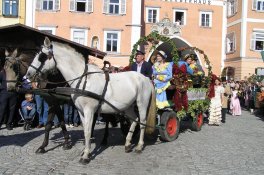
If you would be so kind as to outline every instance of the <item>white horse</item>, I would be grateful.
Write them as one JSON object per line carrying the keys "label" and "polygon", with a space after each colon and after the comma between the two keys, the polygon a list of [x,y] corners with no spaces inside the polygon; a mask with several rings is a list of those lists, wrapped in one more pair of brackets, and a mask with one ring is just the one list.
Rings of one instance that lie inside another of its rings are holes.
{"label": "white horse", "polygon": [[[133,111],[135,102],[138,107],[139,113],[139,121],[143,124],[151,125],[149,129],[151,133],[154,131],[155,123],[155,93],[154,88],[150,80],[137,72],[121,72],[123,73],[110,74],[110,80],[108,84],[105,99],[115,106],[117,108],[125,113]],[[53,69],[59,69],[59,70],[67,81],[74,79],[82,75],[85,68],[85,58],[73,48],[68,45],[56,42],[52,42],[46,37],[41,50],[35,57],[30,67],[27,72],[26,76],[31,79],[38,73],[42,75]],[[79,112],[83,125],[85,140],[85,147],[80,162],[83,163],[89,163],[91,156],[90,152],[91,146],[90,140],[93,118],[99,103],[98,100],[89,97],[76,94],[72,94],[71,96],[75,105]],[[106,82],[104,72],[97,66],[92,64],[88,64],[88,72],[101,72],[97,73],[89,74],[87,78],[87,83],[85,86],[85,90],[101,95],[103,91]],[[125,149],[126,153],[132,151],[131,144],[131,138],[137,123],[134,121],[131,126],[128,134],[126,138]],[[136,152],[141,152],[144,144],[145,125],[140,125],[140,136],[138,144],[136,147]],[[117,113],[114,109],[105,103],[103,103],[101,107],[101,113]],[[71,88],[75,88],[79,80],[77,80],[70,84]],[[81,89],[84,84],[84,77],[79,86]],[[132,116],[137,120],[136,114]]]}

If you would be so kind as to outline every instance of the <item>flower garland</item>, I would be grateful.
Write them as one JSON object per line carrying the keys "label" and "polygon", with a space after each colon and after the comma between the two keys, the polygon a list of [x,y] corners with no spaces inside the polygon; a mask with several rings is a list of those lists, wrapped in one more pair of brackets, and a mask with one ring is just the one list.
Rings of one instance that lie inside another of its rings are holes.
{"label": "flower garland", "polygon": [[[208,77],[207,77],[203,80],[209,91],[209,86],[211,82],[212,78],[212,67],[208,58],[208,57],[204,52],[204,51],[196,47],[191,47],[177,48],[176,45],[173,40],[172,41],[169,37],[163,36],[161,35],[156,32],[151,32],[149,35],[142,37],[134,44],[131,55],[130,54],[129,65],[131,65],[134,61],[135,55],[137,51],[139,45],[149,43],[153,44],[152,45],[149,51],[150,52],[156,49],[159,42],[160,41],[168,43],[172,48],[171,53],[174,64],[178,65],[179,58],[178,51],[184,51],[188,50],[195,51],[203,55],[205,63],[208,65]],[[209,106],[210,101],[207,97],[206,100],[201,100],[189,101],[188,104],[188,108],[187,112],[183,107],[181,111],[177,111],[177,115],[180,119],[184,117],[188,114],[190,114],[194,118],[196,113],[197,115],[197,112],[201,112],[207,110]],[[177,75],[173,78],[179,77],[177,78],[184,77],[185,76]],[[180,91],[183,89],[177,89]],[[175,87],[178,88],[183,88],[181,87]],[[184,88],[186,88],[185,85]]]}

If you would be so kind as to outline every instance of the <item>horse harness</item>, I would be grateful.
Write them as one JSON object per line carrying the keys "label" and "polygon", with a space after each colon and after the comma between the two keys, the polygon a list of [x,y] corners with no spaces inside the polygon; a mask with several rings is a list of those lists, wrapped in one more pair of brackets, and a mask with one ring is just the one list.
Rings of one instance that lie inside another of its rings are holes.
{"label": "horse harness", "polygon": [[[75,88],[65,87],[59,87],[52,89],[46,90],[42,89],[42,91],[49,93],[51,95],[52,93],[64,95],[69,95],[76,94],[84,96],[90,97],[99,101],[96,111],[99,117],[101,110],[102,103],[106,103],[107,104],[120,114],[120,115],[125,117],[131,120],[132,121],[137,123],[146,127],[155,128],[157,128],[157,126],[155,127],[144,124],[127,115],[122,111],[115,107],[115,106],[105,99],[105,96],[107,89],[108,84],[110,80],[109,73],[108,71],[102,71],[88,72],[88,61],[89,60],[85,59],[85,66],[83,74],[80,76],[71,80],[66,81],[57,83],[55,82],[50,82],[54,84],[74,82],[74,81],[79,79],[79,80]],[[96,73],[104,73],[106,81],[104,87],[102,94],[103,95],[99,95],[95,93],[85,90],[87,81],[87,77],[89,74],[93,74]],[[42,58],[38,58],[41,63],[41,65],[37,68],[31,64],[30,67],[34,68],[37,72],[38,73],[42,73],[41,70],[43,67],[47,59],[53,59],[55,63],[55,67],[57,67],[57,63],[52,50],[52,45],[50,49],[49,47],[49,53],[47,56],[41,49],[41,53]],[[80,84],[85,76],[85,80],[82,89],[80,89]],[[45,54],[46,56],[42,55]]]}
{"label": "horse harness", "polygon": [[20,85],[22,84],[21,80],[23,79],[20,71],[21,70],[20,66],[22,65],[23,67],[28,68],[28,66],[24,65],[22,61],[16,58],[13,58],[15,59],[15,62],[11,62],[10,59],[14,59],[12,58],[14,57],[7,57],[4,59],[12,65],[12,68],[15,73],[17,77],[17,79],[15,80],[6,80],[6,82],[16,82],[16,85]]}
{"label": "horse harness", "polygon": [[[85,90],[87,82],[87,78],[89,74],[100,73],[104,73],[105,75],[105,80],[106,80],[102,94],[100,97],[96,99],[100,101],[99,102],[96,111],[98,115],[100,115],[101,107],[104,101],[105,96],[107,89],[108,84],[110,80],[109,73],[108,71],[104,71],[88,72],[88,61],[89,60],[85,59],[85,66],[84,71],[82,75],[72,80],[56,83],[54,81],[53,84],[66,83],[72,82],[71,83],[71,84],[76,80],[80,79],[79,80],[75,88],[76,89],[80,89],[80,85],[84,77],[84,81],[82,89],[82,93],[85,93],[86,90]],[[39,60],[41,63],[41,64],[38,68],[31,64],[30,67],[31,67],[36,70],[37,73],[42,73],[41,71],[45,64],[45,61],[48,60],[53,59],[55,63],[55,67],[57,68],[57,62],[54,56],[52,48],[52,44],[48,50],[49,50],[48,55],[43,52],[42,49],[40,51]],[[72,89],[74,88],[66,88],[68,89],[67,92],[71,94],[74,94],[75,90]],[[52,82],[47,81],[47,83],[52,83]]]}

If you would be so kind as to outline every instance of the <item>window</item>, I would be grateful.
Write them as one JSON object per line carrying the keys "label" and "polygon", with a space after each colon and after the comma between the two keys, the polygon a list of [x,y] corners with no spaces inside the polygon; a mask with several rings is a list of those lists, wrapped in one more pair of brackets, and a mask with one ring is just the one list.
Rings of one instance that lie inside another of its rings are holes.
{"label": "window", "polygon": [[119,14],[119,0],[110,0],[109,7],[109,13],[112,14]]}
{"label": "window", "polygon": [[200,12],[200,26],[203,27],[212,27],[212,12]]}
{"label": "window", "polygon": [[159,8],[151,8],[147,7],[146,13],[147,11],[146,17],[147,17],[146,21],[149,23],[157,23],[159,20]]}
{"label": "window", "polygon": [[226,53],[233,53],[235,50],[236,43],[235,42],[235,33],[229,33],[228,35],[227,33],[226,40]]}
{"label": "window", "polygon": [[237,14],[237,9],[238,3],[237,5],[238,1],[236,0],[228,0],[227,5],[227,15],[228,17],[233,16],[236,12]]}
{"label": "window", "polygon": [[120,51],[120,31],[105,31],[104,35],[105,41],[104,50],[107,52],[119,53]]}
{"label": "window", "polygon": [[43,8],[41,9],[46,10],[53,10],[54,8],[53,9],[54,4],[53,0],[43,0]]}
{"label": "window", "polygon": [[251,50],[260,51],[264,50],[264,32],[253,32],[251,39]]}
{"label": "window", "polygon": [[174,10],[174,23],[176,23],[178,25],[186,25],[186,10]]}
{"label": "window", "polygon": [[108,14],[117,15],[121,14],[122,15],[126,14],[126,0],[104,0],[103,9],[103,13]]}
{"label": "window", "polygon": [[259,11],[264,11],[264,0],[252,0],[252,10]]}
{"label": "window", "polygon": [[95,35],[92,39],[91,47],[94,48],[99,49],[99,38],[96,36]]}
{"label": "window", "polygon": [[4,0],[2,1],[3,3],[3,16],[8,16],[17,17],[18,15],[18,0]]}
{"label": "window", "polygon": [[257,3],[257,10],[260,11],[264,11],[264,0],[258,0]]}
{"label": "window", "polygon": [[87,45],[87,29],[78,29],[75,28],[71,29],[71,40],[75,42],[83,45]]}
{"label": "window", "polygon": [[56,11],[60,9],[60,0],[36,0],[36,10],[51,11]]}
{"label": "window", "polygon": [[89,13],[93,12],[93,0],[70,0],[70,11],[83,12],[89,12]]}
{"label": "window", "polygon": [[56,33],[56,27],[38,27],[38,30],[48,33],[55,35]]}

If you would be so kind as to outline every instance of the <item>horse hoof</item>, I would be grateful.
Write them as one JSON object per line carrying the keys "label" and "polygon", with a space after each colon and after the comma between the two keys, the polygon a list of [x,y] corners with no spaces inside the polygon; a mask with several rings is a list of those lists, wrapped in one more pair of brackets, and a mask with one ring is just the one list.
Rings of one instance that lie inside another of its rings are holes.
{"label": "horse hoof", "polygon": [[130,153],[132,150],[132,148],[130,144],[129,146],[125,146],[125,151],[126,153]]}
{"label": "horse hoof", "polygon": [[90,159],[86,159],[82,158],[79,160],[79,164],[80,163],[84,165],[87,165],[90,161]]}
{"label": "horse hoof", "polygon": [[137,150],[136,148],[135,152],[139,154],[142,153],[142,150]]}
{"label": "horse hoof", "polygon": [[46,152],[44,148],[38,148],[35,153],[38,154],[44,154]]}
{"label": "horse hoof", "polygon": [[72,145],[69,143],[65,144],[64,143],[63,148],[64,150],[68,150],[72,148]]}

